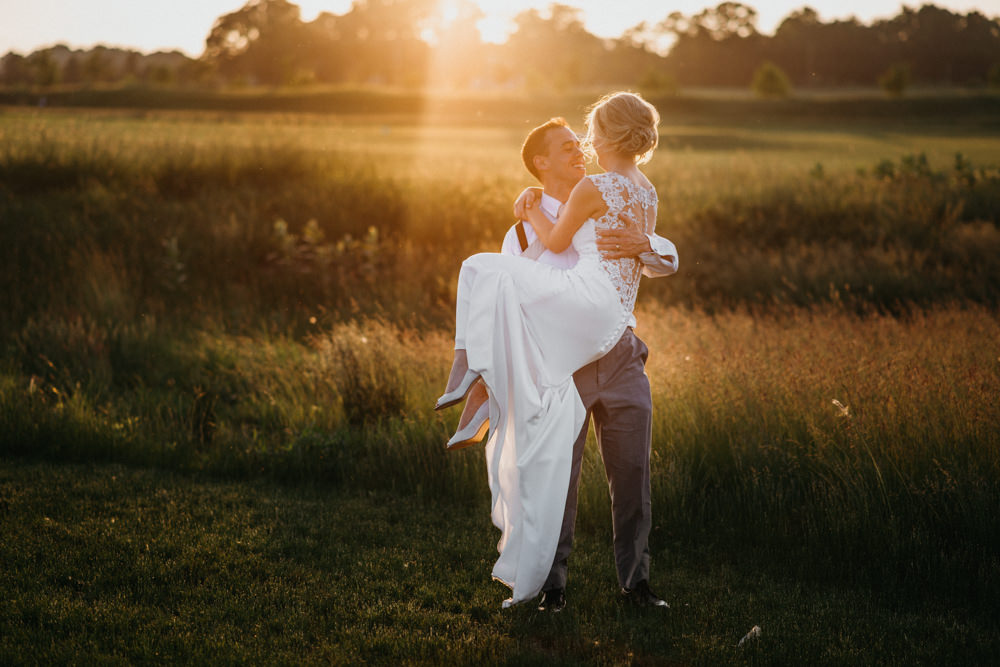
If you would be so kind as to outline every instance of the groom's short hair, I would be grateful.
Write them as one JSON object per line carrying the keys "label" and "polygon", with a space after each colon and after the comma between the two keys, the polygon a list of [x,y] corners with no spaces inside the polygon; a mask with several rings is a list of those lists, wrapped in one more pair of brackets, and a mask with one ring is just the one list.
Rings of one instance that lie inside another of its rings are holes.
{"label": "groom's short hair", "polygon": [[547,134],[549,130],[561,127],[570,127],[563,117],[554,117],[543,124],[531,130],[523,143],[521,153],[523,163],[531,174],[540,181],[540,175],[533,161],[535,156],[547,154],[548,150],[547,139]]}

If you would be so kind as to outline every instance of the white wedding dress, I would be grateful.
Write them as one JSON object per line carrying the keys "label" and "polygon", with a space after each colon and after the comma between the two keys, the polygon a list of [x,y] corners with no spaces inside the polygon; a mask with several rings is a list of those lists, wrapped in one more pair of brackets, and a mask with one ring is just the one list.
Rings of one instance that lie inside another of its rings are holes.
{"label": "white wedding dress", "polygon": [[533,598],[539,593],[552,565],[560,533],[569,481],[573,446],[587,415],[573,381],[573,372],[605,355],[619,340],[630,320],[642,267],[637,259],[609,260],[602,258],[596,246],[596,228],[652,227],[656,212],[656,191],[639,186],[621,174],[611,172],[589,177],[599,190],[609,210],[597,220],[586,220],[571,240],[580,260],[572,269],[559,269],[521,257],[488,253],[474,255],[464,262],[459,277],[456,313],[456,349],[466,349],[469,368],[480,373],[489,390],[491,433],[486,448],[493,522],[502,532],[493,577],[513,589],[504,607]]}

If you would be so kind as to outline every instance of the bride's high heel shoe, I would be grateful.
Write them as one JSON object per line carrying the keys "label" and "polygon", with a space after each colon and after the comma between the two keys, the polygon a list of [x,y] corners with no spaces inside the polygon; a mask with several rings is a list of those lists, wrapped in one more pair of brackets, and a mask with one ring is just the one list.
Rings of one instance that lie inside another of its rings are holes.
{"label": "bride's high heel shoe", "polygon": [[481,441],[488,431],[489,423],[489,400],[480,405],[475,414],[466,426],[458,430],[446,444],[447,450],[458,450],[475,444]]}
{"label": "bride's high heel shoe", "polygon": [[471,370],[466,370],[465,374],[459,384],[454,390],[447,392],[438,399],[434,410],[441,410],[452,406],[460,402],[465,399],[475,382],[480,378],[480,374]]}

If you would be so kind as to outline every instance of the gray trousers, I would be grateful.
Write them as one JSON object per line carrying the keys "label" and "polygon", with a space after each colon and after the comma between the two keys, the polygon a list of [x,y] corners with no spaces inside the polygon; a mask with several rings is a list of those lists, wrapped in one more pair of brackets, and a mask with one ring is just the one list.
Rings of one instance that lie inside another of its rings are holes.
{"label": "gray trousers", "polygon": [[650,458],[652,405],[649,381],[644,369],[649,349],[629,328],[606,356],[582,368],[573,375],[577,390],[587,410],[587,418],[574,445],[571,474],[560,537],[553,564],[543,589],[566,588],[568,561],[573,542],[581,466],[591,418],[592,417],[611,495],[615,560],[619,582],[622,587],[631,588],[649,576],[649,559],[648,538],[651,526],[650,479]]}

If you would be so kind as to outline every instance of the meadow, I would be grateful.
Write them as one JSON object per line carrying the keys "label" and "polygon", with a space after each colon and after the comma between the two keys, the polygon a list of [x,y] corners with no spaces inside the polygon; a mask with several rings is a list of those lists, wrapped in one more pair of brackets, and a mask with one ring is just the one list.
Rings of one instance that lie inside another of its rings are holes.
{"label": "meadow", "polygon": [[[640,289],[637,333],[649,344],[653,401],[653,583],[674,605],[667,620],[629,611],[614,600],[608,501],[599,454],[588,448],[567,615],[551,620],[526,609],[500,614],[501,587],[487,580],[494,543],[481,450],[443,451],[458,415],[430,411],[448,369],[455,276],[462,256],[496,248],[511,219],[511,201],[528,182],[517,152],[527,127],[559,112],[577,124],[580,106],[552,100],[496,118],[97,110],[0,110],[0,444],[5,600],[0,610],[2,662],[156,659],[234,661],[613,663],[986,663],[999,655],[1000,541],[994,509],[1000,504],[1000,229],[1000,128],[987,119],[774,117],[766,106],[755,115],[664,114],[661,149],[647,170],[660,196],[658,231],[678,243],[682,270]],[[737,651],[736,642],[756,623],[763,636]]]}

